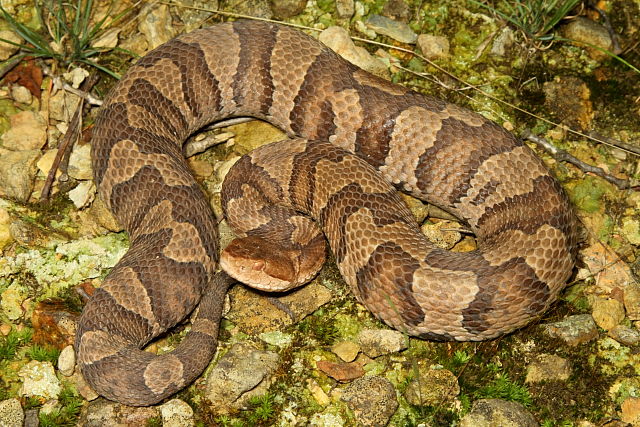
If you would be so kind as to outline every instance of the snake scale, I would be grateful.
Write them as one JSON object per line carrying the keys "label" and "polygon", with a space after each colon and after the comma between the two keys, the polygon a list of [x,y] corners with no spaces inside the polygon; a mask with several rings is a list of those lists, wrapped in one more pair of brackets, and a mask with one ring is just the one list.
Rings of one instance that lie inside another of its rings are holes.
{"label": "snake scale", "polygon": [[[153,405],[187,385],[201,374],[215,350],[223,296],[233,279],[216,271],[219,259],[216,223],[204,194],[190,172],[182,154],[183,140],[207,123],[233,117],[250,116],[267,121],[291,135],[306,138],[264,146],[235,163],[223,186],[223,206],[230,222],[255,251],[272,252],[270,244],[278,242],[288,245],[279,261],[255,260],[245,246],[232,244],[223,257],[227,269],[246,253],[250,260],[238,267],[246,273],[265,273],[278,282],[287,278],[312,276],[322,263],[325,242],[317,226],[321,226],[335,255],[338,267],[359,300],[390,326],[419,337],[438,340],[487,340],[521,327],[548,308],[572,273],[577,247],[576,220],[565,193],[532,151],[498,125],[455,105],[417,93],[374,76],[350,64],[313,38],[284,26],[262,22],[240,21],[213,26],[177,37],[140,58],[110,93],[96,118],[92,143],[94,176],[100,195],[130,235],[130,248],[84,307],[75,339],[79,365],[85,378],[100,395],[130,405]],[[438,249],[426,241],[410,213],[393,190],[397,189],[435,204],[464,219],[478,238],[478,251],[458,253]],[[199,313],[189,333],[173,352],[156,356],[140,348],[187,317],[199,305]],[[298,212],[305,212],[316,218],[317,225]]]}

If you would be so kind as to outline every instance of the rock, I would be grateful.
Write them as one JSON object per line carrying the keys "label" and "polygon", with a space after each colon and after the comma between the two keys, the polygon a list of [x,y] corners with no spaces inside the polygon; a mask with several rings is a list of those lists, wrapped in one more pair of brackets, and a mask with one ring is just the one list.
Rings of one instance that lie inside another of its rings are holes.
{"label": "rock", "polygon": [[640,320],[640,284],[632,282],[625,286],[624,291],[623,300],[626,311],[627,316],[632,320]]}
{"label": "rock", "polygon": [[259,350],[249,343],[242,342],[233,345],[229,351],[222,356],[214,368],[207,374],[205,396],[212,404],[212,410],[222,413],[226,413],[233,409],[241,409],[251,396],[257,396],[265,393],[271,382],[271,373],[278,367],[279,357],[275,352]]}
{"label": "rock", "polygon": [[265,122],[255,120],[230,126],[226,129],[234,135],[234,151],[241,155],[248,153],[261,146],[269,143],[286,139],[286,135],[280,130]]}
{"label": "rock", "polygon": [[354,0],[336,0],[336,9],[337,13],[340,18],[350,18],[354,15],[355,11],[355,7]]}
{"label": "rock", "polygon": [[567,317],[561,321],[542,325],[545,330],[550,336],[560,338],[572,346],[576,346],[583,343],[590,341],[598,336],[598,331],[592,316],[588,314],[581,315],[576,315]]}
{"label": "rock", "polygon": [[18,373],[18,376],[23,379],[23,383],[19,391],[20,396],[33,397],[41,397],[45,399],[54,399],[58,397],[62,389],[59,381],[55,374],[53,366],[50,362],[41,362],[32,360],[21,368]]}
{"label": "rock", "polygon": [[0,425],[4,427],[22,427],[24,419],[24,413],[19,401],[17,398],[5,399],[7,400],[0,401]]}
{"label": "rock", "polygon": [[63,348],[74,344],[77,322],[79,313],[70,311],[68,306],[64,302],[57,300],[45,300],[40,302],[35,306],[31,319],[34,328],[33,341],[41,345],[49,344],[57,348]]}
{"label": "rock", "polygon": [[337,343],[332,346],[331,351],[335,354],[341,359],[346,362],[351,362],[355,360],[357,356],[360,351],[360,346],[354,342],[348,341],[342,341]]}
{"label": "rock", "polygon": [[421,366],[418,370],[418,378],[413,378],[405,390],[404,395],[408,402],[413,405],[426,406],[446,406],[452,404],[460,391],[457,379],[453,373],[445,369],[425,369]]}
{"label": "rock", "polygon": [[623,304],[618,300],[611,298],[592,297],[590,301],[593,309],[592,316],[595,322],[599,327],[608,331],[612,329],[620,323],[624,319],[625,313]]}
{"label": "rock", "polygon": [[24,313],[22,305],[23,302],[27,296],[26,290],[18,283],[11,283],[0,295],[0,306],[4,315],[6,315],[9,320],[18,320]]}
{"label": "rock", "polygon": [[32,100],[32,95],[30,91],[25,87],[21,85],[11,85],[11,97],[18,103],[27,105],[31,104]]}
{"label": "rock", "polygon": [[214,174],[214,169],[213,165],[209,162],[201,160],[194,158],[187,159],[187,161],[190,169],[195,176],[199,178],[205,179],[210,177]]}
{"label": "rock", "polygon": [[585,44],[596,46],[611,52],[613,49],[613,43],[610,35],[607,29],[602,25],[585,17],[577,17],[563,27],[563,35],[572,41],[576,41],[579,47],[586,48],[592,58],[599,60],[610,58],[607,54],[599,50],[589,46],[585,46]]}
{"label": "rock", "polygon": [[546,354],[540,354],[527,368],[526,383],[533,383],[552,380],[564,381],[568,379],[571,373],[571,367],[569,361],[556,355]]}
{"label": "rock", "polygon": [[347,363],[341,362],[337,363],[324,360],[316,362],[316,367],[330,377],[341,382],[347,382],[364,376],[365,372],[361,363],[355,362]]}
{"label": "rock", "polygon": [[76,370],[72,376],[68,378],[75,386],[78,391],[83,398],[88,401],[92,401],[98,398],[99,396],[89,385],[86,381],[82,375],[79,370]]}
{"label": "rock", "polygon": [[348,33],[343,27],[332,26],[321,32],[318,39],[329,47],[343,58],[355,65],[378,76],[385,77],[388,73],[387,66],[381,61],[371,56],[365,48],[355,46]]}
{"label": "rock", "polygon": [[13,237],[10,230],[10,226],[12,222],[12,218],[7,210],[1,207],[0,208],[0,255],[5,248],[14,241]]}
{"label": "rock", "polygon": [[88,210],[89,216],[96,222],[109,231],[115,232],[119,232],[123,230],[123,227],[119,224],[117,220],[111,212],[107,207],[104,202],[100,197],[96,197]]}
{"label": "rock", "polygon": [[271,9],[269,4],[269,0],[248,0],[244,1],[239,1],[234,3],[234,13],[260,18],[264,18],[269,19],[273,18],[273,13]]}
{"label": "rock", "polygon": [[123,29],[114,27],[108,29],[96,38],[92,43],[92,47],[97,48],[111,49],[117,46],[119,41],[119,35],[122,30]]}
{"label": "rock", "polygon": [[[11,57],[14,53],[18,51],[19,47],[5,42],[0,41],[0,61],[3,61]],[[0,30],[0,39],[7,40],[19,44],[23,42],[22,38],[14,32],[9,30]]]}
{"label": "rock", "polygon": [[417,39],[417,45],[427,59],[431,59],[448,57],[450,48],[448,39],[445,37],[428,34],[420,34]]}
{"label": "rock", "polygon": [[384,35],[401,42],[411,44],[415,43],[418,37],[416,33],[412,31],[408,25],[404,23],[396,21],[380,15],[373,14],[366,20],[366,27],[378,33]]}
{"label": "rock", "polygon": [[182,0],[180,3],[188,7],[182,8],[180,12],[179,17],[185,25],[184,33],[187,33],[201,27],[203,22],[206,22],[212,15],[212,10],[218,10],[219,6],[219,2],[216,0]]}
{"label": "rock", "polygon": [[130,51],[137,55],[142,56],[146,54],[149,50],[148,42],[144,34],[139,32],[135,32],[135,33],[127,36],[122,39],[120,43],[120,47]]}
{"label": "rock", "polygon": [[403,334],[395,330],[381,329],[363,329],[358,336],[358,341],[360,344],[364,353],[371,358],[375,358],[386,354],[398,352],[407,348],[408,344],[407,339]]}
{"label": "rock", "polygon": [[260,333],[259,338],[268,344],[276,346],[281,348],[285,348],[290,346],[293,340],[293,336],[291,334],[287,334],[280,331],[273,331],[269,332]]}
{"label": "rock", "polygon": [[503,29],[494,40],[490,53],[497,56],[505,56],[507,50],[513,45],[514,41],[514,31],[509,27],[504,27]]}
{"label": "rock", "polygon": [[145,35],[149,48],[153,49],[166,42],[175,36],[172,20],[168,6],[163,4],[150,3],[143,6],[138,15],[138,30]]}
{"label": "rock", "polygon": [[307,379],[307,388],[310,392],[314,398],[317,403],[323,406],[329,405],[331,401],[329,397],[315,380],[311,379]]}
{"label": "rock", "polygon": [[95,184],[91,181],[81,181],[77,186],[68,192],[69,199],[73,202],[75,206],[79,209],[83,208],[87,206],[94,200],[96,193],[96,189]]}
{"label": "rock", "polygon": [[39,427],[40,423],[39,418],[39,410],[36,408],[32,408],[34,409],[29,409],[25,411],[25,415],[24,426],[22,427]]}
{"label": "rock", "polygon": [[73,88],[78,89],[83,82],[90,73],[85,69],[79,67],[75,67],[70,71],[62,74],[64,78]]}
{"label": "rock", "polygon": [[179,399],[172,399],[160,406],[160,410],[162,419],[162,427],[186,427],[194,425],[194,413],[192,408],[185,402]]}
{"label": "rock", "polygon": [[636,329],[621,325],[617,325],[609,331],[609,336],[624,345],[629,346],[634,346],[640,343],[640,332]]}
{"label": "rock", "polygon": [[399,193],[404,202],[409,208],[414,217],[415,217],[418,224],[422,224],[427,217],[429,216],[430,212],[430,206],[422,201],[411,196],[403,193]]}
{"label": "rock", "polygon": [[306,6],[308,0],[271,0],[270,2],[272,11],[274,16],[279,19],[291,18],[302,13]]}
{"label": "rock", "polygon": [[316,427],[341,427],[346,425],[344,419],[340,415],[329,413],[316,413],[310,418],[309,422],[309,426]]}
{"label": "rock", "polygon": [[40,156],[40,150],[12,151],[0,148],[0,197],[6,197],[18,200],[24,202],[28,200],[32,190],[35,173],[35,165],[37,160]]}
{"label": "rock", "polygon": [[[581,251],[581,258],[591,274],[597,278],[596,285],[600,293],[611,293],[617,288],[623,288],[625,294],[624,299],[627,299],[627,292],[633,292],[633,288],[628,286],[634,283],[633,276],[628,263],[623,260],[616,254],[614,249],[602,242],[596,242]],[[637,309],[638,319],[640,319],[640,302]],[[633,310],[630,317],[633,321]]]}
{"label": "rock", "polygon": [[69,158],[69,162],[67,172],[70,177],[79,180],[90,180],[93,178],[93,174],[91,160],[91,144],[85,144],[83,145],[75,145],[73,150]]}
{"label": "rock", "polygon": [[430,242],[440,248],[449,250],[455,246],[462,238],[462,234],[458,231],[454,231],[460,228],[460,224],[456,222],[445,220],[440,220],[433,223],[425,222],[421,227],[422,232]]}
{"label": "rock", "polygon": [[631,217],[622,219],[622,224],[621,231],[624,237],[633,245],[640,245],[640,222],[635,219],[636,218],[629,218]]}
{"label": "rock", "polygon": [[3,323],[1,324],[0,325],[0,335],[4,336],[6,337],[11,331],[13,329],[11,324],[9,323]]}
{"label": "rock", "polygon": [[543,86],[543,91],[545,95],[545,106],[549,108],[562,123],[581,130],[589,129],[594,115],[593,106],[590,99],[591,93],[587,85],[577,77],[571,76],[556,76],[554,80],[549,82],[545,82]]}
{"label": "rock", "polygon": [[393,386],[387,379],[377,376],[366,376],[358,379],[354,381],[345,388],[341,398],[349,407],[353,411],[357,421],[361,425],[374,427],[377,426],[386,426],[389,420],[398,407],[395,390]]}
{"label": "rock", "polygon": [[58,369],[62,375],[69,377],[69,376],[73,375],[75,367],[76,359],[75,353],[74,349],[72,345],[67,345],[61,352],[58,358]]}
{"label": "rock", "polygon": [[411,18],[411,10],[409,6],[406,1],[402,0],[389,0],[384,6],[382,12],[383,15],[389,18],[406,22]]}
{"label": "rock", "polygon": [[622,402],[621,407],[622,416],[621,417],[622,421],[630,424],[634,426],[640,425],[640,398],[636,397],[628,397]]}
{"label": "rock", "polygon": [[147,425],[148,420],[160,416],[160,412],[159,407],[154,406],[148,407],[132,407],[109,401],[103,398],[91,402],[82,410],[77,425],[85,427],[122,426],[143,426]]}
{"label": "rock", "polygon": [[243,332],[253,335],[264,332],[278,330],[290,325],[312,313],[318,308],[331,300],[331,292],[315,281],[305,286],[287,293],[282,296],[266,298],[261,293],[242,286],[235,286],[229,293],[232,307],[226,318],[236,324]]}
{"label": "rock", "polygon": [[459,427],[492,427],[496,426],[505,427],[536,427],[539,425],[531,413],[527,411],[525,407],[519,403],[515,402],[506,401],[499,399],[482,399],[474,402],[471,411],[460,420]]}
{"label": "rock", "polygon": [[[76,95],[63,90],[58,90],[54,95],[49,98],[49,114],[50,118],[66,123],[70,121],[78,105],[80,98]],[[65,128],[61,128],[61,132],[66,130]]]}
{"label": "rock", "polygon": [[38,113],[31,111],[23,111],[10,116],[10,129],[2,135],[2,144],[4,148],[15,151],[40,150],[46,142],[47,136],[47,126],[43,117]]}

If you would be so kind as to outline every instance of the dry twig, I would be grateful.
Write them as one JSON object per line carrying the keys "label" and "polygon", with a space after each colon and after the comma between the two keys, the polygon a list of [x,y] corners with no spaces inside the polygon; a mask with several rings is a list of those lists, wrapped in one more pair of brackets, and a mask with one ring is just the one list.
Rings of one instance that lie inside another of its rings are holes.
{"label": "dry twig", "polygon": [[570,163],[574,165],[584,172],[593,174],[599,176],[613,184],[622,190],[635,188],[637,188],[631,185],[630,181],[618,178],[604,171],[602,168],[588,164],[575,157],[564,150],[560,149],[545,139],[532,133],[529,129],[525,129],[522,135],[522,138],[533,142],[551,154],[556,160]]}

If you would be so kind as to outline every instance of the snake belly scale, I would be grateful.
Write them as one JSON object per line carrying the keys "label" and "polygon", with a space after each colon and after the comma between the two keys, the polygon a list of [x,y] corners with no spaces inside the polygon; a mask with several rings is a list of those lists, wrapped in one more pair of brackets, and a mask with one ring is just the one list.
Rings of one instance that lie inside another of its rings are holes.
{"label": "snake belly scale", "polygon": [[[130,249],[106,278],[83,310],[76,337],[79,365],[85,378],[100,395],[130,405],[154,405],[192,382],[206,367],[214,353],[223,297],[232,279],[216,272],[219,258],[216,224],[206,198],[186,165],[181,148],[186,137],[209,122],[246,115],[270,122],[290,135],[306,138],[263,148],[239,161],[228,175],[240,177],[241,184],[224,183],[229,192],[223,198],[227,214],[243,219],[239,206],[249,206],[251,195],[265,195],[248,212],[259,215],[266,199],[315,216],[328,238],[339,268],[359,300],[389,325],[419,337],[442,340],[480,340],[492,338],[521,327],[548,308],[571,275],[577,250],[576,220],[563,190],[532,151],[502,128],[472,112],[385,81],[350,64],[313,38],[284,26],[260,22],[242,21],[217,25],[177,37],[142,57],[108,95],[96,120],[92,143],[94,176],[100,195],[130,235]],[[478,251],[452,254],[425,243],[409,212],[392,190],[396,188],[442,207],[466,221],[478,238]],[[158,356],[141,350],[145,344],[187,317],[199,304],[199,313],[188,334],[175,351]],[[271,228],[268,214],[245,221],[241,234]],[[302,239],[296,222],[280,228],[285,239]],[[281,164],[269,163],[278,147],[282,147]],[[301,240],[322,246],[315,234]]]}

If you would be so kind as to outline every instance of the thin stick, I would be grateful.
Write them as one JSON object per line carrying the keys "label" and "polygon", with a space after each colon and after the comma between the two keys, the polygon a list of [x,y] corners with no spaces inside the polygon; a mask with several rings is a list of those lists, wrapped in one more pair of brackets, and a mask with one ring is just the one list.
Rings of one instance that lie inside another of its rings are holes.
{"label": "thin stick", "polygon": [[[56,173],[64,159],[66,164],[72,148],[79,135],[81,127],[81,121],[85,98],[81,97],[79,101],[73,116],[69,123],[68,128],[58,148],[54,161],[45,181],[39,200],[43,202],[47,201],[54,182]],[[87,93],[97,82],[99,78],[98,73],[91,73],[82,84],[80,90]]]}
{"label": "thin stick", "polygon": [[628,180],[620,179],[606,172],[600,167],[590,165],[578,159],[564,150],[560,149],[549,142],[545,139],[532,133],[529,129],[525,129],[522,136],[523,138],[535,143],[553,156],[556,160],[568,162],[574,165],[584,172],[587,173],[591,173],[601,177],[606,180],[615,185],[621,190],[635,188],[639,186],[632,186]]}

